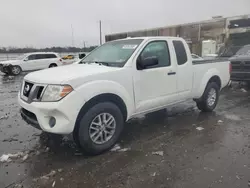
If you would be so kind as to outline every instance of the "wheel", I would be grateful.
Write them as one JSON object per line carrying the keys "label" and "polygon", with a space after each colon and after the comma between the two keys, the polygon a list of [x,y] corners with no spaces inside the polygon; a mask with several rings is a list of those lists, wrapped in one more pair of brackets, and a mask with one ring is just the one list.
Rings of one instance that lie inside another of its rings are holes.
{"label": "wheel", "polygon": [[219,97],[219,89],[220,91],[218,84],[214,82],[210,82],[212,83],[208,83],[208,84],[203,94],[203,95],[200,100],[196,102],[197,104],[198,109],[204,112],[210,112],[214,110],[217,105]]}
{"label": "wheel", "polygon": [[52,64],[48,67],[50,68],[57,67],[57,65],[56,64]]}
{"label": "wheel", "polygon": [[20,66],[12,66],[11,69],[11,73],[14,75],[19,75],[22,71],[22,70]]}
{"label": "wheel", "polygon": [[103,102],[98,104],[97,104],[92,107],[84,114],[80,114],[80,120],[76,126],[76,133],[74,130],[74,139],[83,151],[87,153],[92,155],[96,155],[104,152],[110,149],[118,140],[123,129],[124,123],[124,119],[120,109],[113,103],[109,102]]}

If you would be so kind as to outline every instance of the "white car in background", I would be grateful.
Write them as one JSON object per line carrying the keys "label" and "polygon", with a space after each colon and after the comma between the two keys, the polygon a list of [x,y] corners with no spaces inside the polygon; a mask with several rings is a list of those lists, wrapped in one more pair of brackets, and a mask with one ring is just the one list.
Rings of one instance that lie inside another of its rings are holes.
{"label": "white car in background", "polygon": [[23,71],[31,71],[55,67],[62,65],[62,61],[60,57],[57,53],[49,52],[38,52],[34,53],[30,53],[24,54],[16,59],[17,60],[11,60],[0,62],[0,71],[4,73],[9,74],[17,75],[21,73]]}

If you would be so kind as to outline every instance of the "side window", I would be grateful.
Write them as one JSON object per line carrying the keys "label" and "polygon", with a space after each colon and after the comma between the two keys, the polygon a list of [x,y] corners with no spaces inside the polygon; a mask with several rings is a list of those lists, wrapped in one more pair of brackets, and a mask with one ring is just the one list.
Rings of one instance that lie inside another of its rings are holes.
{"label": "side window", "polygon": [[37,54],[36,57],[37,55],[37,59],[46,59],[46,54]]}
{"label": "side window", "polygon": [[36,60],[37,59],[35,53],[34,55],[30,55],[28,56],[28,60]]}
{"label": "side window", "polygon": [[56,55],[54,54],[45,54],[45,58],[48,59],[52,58],[56,58]]}
{"label": "side window", "polygon": [[170,66],[171,65],[170,60],[169,49],[166,41],[153,41],[155,42],[150,42],[143,50],[141,53],[139,58],[143,59],[151,57],[157,57],[158,59],[158,65],[153,66],[147,68],[152,68],[163,67]]}
{"label": "side window", "polygon": [[183,41],[173,41],[173,43],[175,50],[177,61],[178,65],[182,65],[186,63],[187,61],[187,56],[185,48],[182,42]]}

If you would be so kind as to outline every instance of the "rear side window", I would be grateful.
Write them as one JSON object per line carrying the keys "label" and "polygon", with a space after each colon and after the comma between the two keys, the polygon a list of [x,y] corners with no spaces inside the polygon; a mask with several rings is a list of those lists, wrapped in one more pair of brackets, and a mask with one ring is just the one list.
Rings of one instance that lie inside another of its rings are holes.
{"label": "rear side window", "polygon": [[173,41],[173,44],[175,49],[177,61],[178,65],[182,65],[186,63],[187,61],[187,54],[184,46],[182,42],[180,41]]}
{"label": "rear side window", "polygon": [[49,59],[50,58],[57,58],[55,54],[45,54],[45,58]]}

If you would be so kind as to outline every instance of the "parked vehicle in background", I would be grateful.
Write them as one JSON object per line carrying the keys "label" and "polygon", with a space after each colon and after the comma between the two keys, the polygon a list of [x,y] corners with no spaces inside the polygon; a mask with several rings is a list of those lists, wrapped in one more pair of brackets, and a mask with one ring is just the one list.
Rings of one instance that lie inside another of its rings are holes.
{"label": "parked vehicle in background", "polygon": [[79,59],[82,59],[88,54],[84,53],[80,53],[79,55]]}
{"label": "parked vehicle in background", "polygon": [[140,37],[119,40],[106,43],[94,50],[77,64],[51,69],[34,72],[25,76],[18,98],[19,103],[21,107],[21,114],[24,120],[30,124],[47,132],[59,134],[67,134],[72,133],[77,144],[86,152],[93,154],[98,154],[111,148],[118,140],[123,129],[124,122],[140,114],[150,113],[187,100],[192,99],[197,103],[197,107],[202,111],[209,112],[213,111],[217,104],[219,97],[220,90],[228,84],[230,77],[230,61],[193,61],[188,45],[184,39],[176,37]]}
{"label": "parked vehicle in background", "polygon": [[33,53],[28,53],[18,57],[16,60],[12,60],[4,61],[0,62],[0,71],[4,73],[9,74],[17,75],[21,73],[23,71],[31,71],[43,69],[48,68],[56,67],[62,65],[62,61],[60,57],[57,53],[49,52],[37,52]]}
{"label": "parked vehicle in background", "polygon": [[232,65],[232,69],[231,80],[234,81],[246,81],[250,86],[250,45],[246,45],[242,47],[228,60],[230,60]]}
{"label": "parked vehicle in background", "polygon": [[208,55],[209,54],[215,54],[216,52],[216,41],[212,40],[203,40],[202,43],[201,53],[202,57],[204,57]]}
{"label": "parked vehicle in background", "polygon": [[195,54],[191,54],[192,59],[195,60],[203,60],[203,58]]}
{"label": "parked vehicle in background", "polygon": [[79,60],[79,59],[77,55],[67,55],[63,57],[62,56],[62,61],[63,65],[66,65],[71,64]]}

